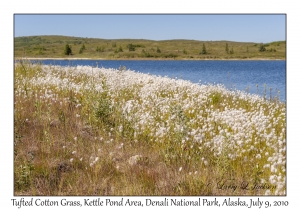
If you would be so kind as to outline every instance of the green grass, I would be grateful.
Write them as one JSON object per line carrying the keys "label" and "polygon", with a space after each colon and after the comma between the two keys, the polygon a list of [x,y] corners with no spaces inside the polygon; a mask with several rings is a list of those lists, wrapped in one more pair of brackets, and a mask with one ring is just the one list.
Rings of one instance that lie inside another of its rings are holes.
{"label": "green grass", "polygon": [[[91,38],[87,38],[60,36],[30,36],[26,37],[16,37],[14,40],[14,52],[16,58],[24,57],[37,58],[73,58],[108,59],[286,59],[286,41],[281,41],[269,43],[264,43],[266,51],[260,52],[259,50],[262,43],[230,42],[232,41],[206,41],[184,40],[171,40],[159,41],[131,39],[120,39],[112,40]],[[64,55],[64,49],[66,44],[70,45],[72,49],[72,55]],[[201,54],[203,45],[204,43],[207,53],[208,54]],[[227,42],[229,51],[226,53],[226,44]],[[85,50],[80,50],[84,44]],[[120,46],[123,50],[123,52],[119,52]],[[229,52],[233,49],[233,53]]]}
{"label": "green grass", "polygon": [[[34,65],[24,61],[15,64],[14,79],[14,195],[265,195],[263,194],[285,195],[286,160],[286,120],[285,115],[286,105],[275,98],[268,100],[261,97],[226,90],[221,86],[198,85],[185,81],[157,77],[134,72],[83,67],[67,67]],[[252,189],[256,185],[269,185],[270,189]],[[233,190],[234,185],[240,186]]]}

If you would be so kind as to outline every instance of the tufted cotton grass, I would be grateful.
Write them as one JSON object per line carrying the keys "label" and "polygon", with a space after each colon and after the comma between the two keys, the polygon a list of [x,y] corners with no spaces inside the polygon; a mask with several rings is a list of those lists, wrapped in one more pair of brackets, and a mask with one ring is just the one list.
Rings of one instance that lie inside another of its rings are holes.
{"label": "tufted cotton grass", "polygon": [[23,61],[15,64],[14,97],[14,116],[15,124],[14,152],[15,194],[23,195],[286,195],[286,105],[276,99],[267,100],[260,96],[240,91],[230,91],[221,85],[195,84],[188,81],[144,74],[128,70],[105,69],[86,66],[66,67],[29,64]]}

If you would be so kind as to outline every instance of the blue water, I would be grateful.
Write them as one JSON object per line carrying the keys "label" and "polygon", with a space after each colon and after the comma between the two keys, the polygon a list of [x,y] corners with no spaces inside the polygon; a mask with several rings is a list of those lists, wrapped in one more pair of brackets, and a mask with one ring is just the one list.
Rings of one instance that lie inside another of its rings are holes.
{"label": "blue water", "polygon": [[181,78],[196,83],[200,82],[203,84],[209,83],[214,84],[220,83],[229,89],[234,89],[246,91],[257,94],[264,95],[264,88],[266,91],[267,97],[270,97],[270,92],[272,97],[279,95],[281,101],[286,101],[286,61],[216,61],[212,60],[202,61],[162,61],[140,60],[136,61],[132,60],[42,60],[42,64],[47,64],[67,66],[85,65],[102,67],[107,68],[118,68],[121,66],[126,66],[126,68],[137,72],[148,73],[155,75],[167,76],[171,78]]}

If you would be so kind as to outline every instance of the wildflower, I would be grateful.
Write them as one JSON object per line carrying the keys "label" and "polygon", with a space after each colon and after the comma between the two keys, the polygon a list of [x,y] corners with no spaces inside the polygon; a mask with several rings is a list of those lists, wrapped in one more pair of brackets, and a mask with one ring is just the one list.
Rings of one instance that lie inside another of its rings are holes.
{"label": "wildflower", "polygon": [[118,149],[122,149],[124,145],[122,142],[121,144],[118,148]]}
{"label": "wildflower", "polygon": [[270,190],[266,190],[265,195],[270,195],[271,193],[271,191]]}
{"label": "wildflower", "polygon": [[70,160],[71,164],[73,162],[73,158],[71,158]]}
{"label": "wildflower", "polygon": [[74,140],[77,141],[77,137],[74,137]]}
{"label": "wildflower", "polygon": [[75,155],[76,153],[76,151],[73,151],[72,154]]}
{"label": "wildflower", "polygon": [[271,171],[272,173],[276,173],[277,172],[277,168],[273,165],[271,165]]}
{"label": "wildflower", "polygon": [[179,170],[180,173],[182,171],[182,167],[180,167]]}
{"label": "wildflower", "polygon": [[134,156],[133,156],[128,159],[128,163],[132,166],[138,164],[139,160],[143,159],[142,158],[142,156],[140,155],[136,155]]}
{"label": "wildflower", "polygon": [[121,124],[119,127],[119,132],[122,132],[123,130],[123,126]]}

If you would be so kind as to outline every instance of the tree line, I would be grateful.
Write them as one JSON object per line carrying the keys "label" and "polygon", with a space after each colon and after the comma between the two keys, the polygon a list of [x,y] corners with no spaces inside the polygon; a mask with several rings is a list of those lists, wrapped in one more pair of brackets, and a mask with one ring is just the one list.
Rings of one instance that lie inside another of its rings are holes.
{"label": "tree line", "polygon": [[[130,53],[130,51],[135,51],[136,48],[139,47],[145,48],[145,46],[143,45],[129,43],[126,47]],[[72,49],[70,45],[68,44],[66,44],[64,50],[64,55],[73,55]],[[227,42],[225,45],[225,52],[228,54],[234,54],[234,50],[232,46],[230,50]],[[200,55],[204,55],[209,54],[204,43],[203,42],[202,49],[199,53]],[[266,46],[268,45],[261,44],[259,47],[258,51],[261,52],[267,51]],[[85,45],[83,44],[80,49],[78,54],[82,54],[86,49]],[[96,52],[104,52],[105,48],[103,47],[98,47],[97,45]],[[123,50],[122,46],[119,46],[114,52],[116,53],[123,52]],[[161,53],[161,50],[158,46],[156,50],[157,53]],[[271,52],[276,52],[276,49],[271,48],[271,49],[267,50]],[[183,53],[186,54],[187,54],[187,52],[184,48]],[[145,50],[142,50],[142,53],[146,53]],[[116,44],[114,43],[113,47],[116,47]],[[249,51],[247,45],[247,52]]]}

